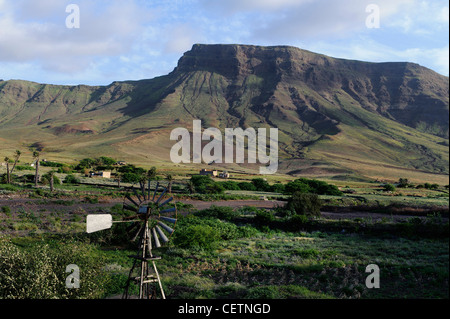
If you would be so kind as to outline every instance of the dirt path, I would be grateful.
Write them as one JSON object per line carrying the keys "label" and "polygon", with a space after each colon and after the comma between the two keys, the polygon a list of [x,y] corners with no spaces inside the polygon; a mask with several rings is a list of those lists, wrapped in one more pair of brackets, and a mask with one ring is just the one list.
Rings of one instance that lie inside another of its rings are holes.
{"label": "dirt path", "polygon": [[[42,211],[50,212],[55,211],[71,213],[80,212],[81,214],[101,212],[108,212],[111,207],[117,204],[122,204],[122,199],[117,199],[104,201],[100,200],[99,203],[94,204],[76,200],[72,205],[65,206],[51,200],[47,200],[26,198],[22,198],[14,196],[0,196],[0,207],[5,206],[9,206],[13,213],[22,210],[35,212]],[[180,202],[193,205],[195,210],[199,210],[206,209],[212,206],[239,208],[249,206],[253,207],[271,209],[284,206],[286,202],[273,200],[246,200],[210,201],[188,200],[180,200]],[[322,217],[329,219],[350,219],[359,218],[370,219],[374,221],[385,219],[397,221],[419,216],[413,214],[377,213],[362,211],[344,211],[345,209],[333,212],[327,211],[322,211]],[[448,219],[448,215],[442,218]],[[423,215],[418,217],[425,218]],[[2,215],[0,212],[0,220]]]}

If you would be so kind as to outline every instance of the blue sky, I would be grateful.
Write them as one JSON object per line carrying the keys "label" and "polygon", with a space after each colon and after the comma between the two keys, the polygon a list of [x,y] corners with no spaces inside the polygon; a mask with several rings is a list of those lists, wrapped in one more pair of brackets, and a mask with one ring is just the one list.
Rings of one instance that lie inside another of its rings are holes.
{"label": "blue sky", "polygon": [[[416,62],[448,77],[449,73],[449,0],[38,0],[0,0],[0,79],[23,79],[41,83],[105,85],[115,81],[147,79],[166,74],[173,70],[182,54],[190,49],[194,43],[233,43],[263,45],[289,45],[335,57],[376,62],[397,61]],[[66,25],[66,6],[74,3],[80,8],[80,27],[69,29]],[[365,12],[369,4],[374,4],[379,8],[380,18],[379,28],[368,28],[365,21],[373,12]]]}

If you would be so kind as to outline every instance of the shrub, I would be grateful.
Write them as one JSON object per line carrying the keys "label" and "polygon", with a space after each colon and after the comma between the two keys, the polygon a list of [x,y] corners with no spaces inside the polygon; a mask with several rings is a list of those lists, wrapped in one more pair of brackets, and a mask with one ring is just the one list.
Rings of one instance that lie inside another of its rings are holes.
{"label": "shrub", "polygon": [[292,196],[288,201],[286,205],[286,209],[294,212],[299,215],[307,215],[320,217],[320,209],[322,205],[322,201],[320,199],[317,194],[309,194],[307,193],[295,192]]}
{"label": "shrub", "polygon": [[315,180],[310,180],[305,178],[301,178],[291,182],[287,183],[285,187],[285,191],[284,193],[288,194],[292,194],[295,192],[307,193],[311,193],[321,195],[330,195],[341,196],[342,192],[334,185],[329,184],[323,181]]}
{"label": "shrub", "polygon": [[210,249],[214,248],[216,244],[220,238],[217,232],[211,227],[207,225],[189,225],[185,227],[178,227],[177,231],[175,234],[173,241],[176,246],[183,248],[197,248]]}
{"label": "shrub", "polygon": [[8,206],[2,206],[1,208],[1,212],[5,214],[6,216],[10,217],[11,215],[11,208]]}
{"label": "shrub", "polygon": [[194,214],[195,216],[216,218],[229,221],[237,217],[238,216],[238,212],[234,211],[231,207],[227,206],[217,207],[219,206],[212,205],[210,208],[199,211]]}
{"label": "shrub", "polygon": [[256,179],[252,179],[252,183],[255,187],[257,191],[260,191],[267,192],[271,191],[271,187],[265,179],[261,178],[254,178]]}
{"label": "shrub", "polygon": [[396,190],[395,186],[391,184],[388,184],[384,185],[384,191],[390,191],[392,192]]}
{"label": "shrub", "polygon": [[[45,185],[49,184],[50,182],[50,173],[46,173],[48,174],[43,175],[41,179],[42,183]],[[56,185],[60,185],[61,183],[60,179],[55,175],[53,175],[53,184]]]}
{"label": "shrub", "polygon": [[64,180],[64,183],[69,184],[77,184],[81,181],[73,175],[71,174],[70,174],[66,176]]}
{"label": "shrub", "polygon": [[238,184],[238,185],[241,191],[242,190],[251,191],[255,191],[257,190],[254,184],[253,184],[249,182],[241,182],[239,183]]}
{"label": "shrub", "polygon": [[269,211],[265,210],[259,210],[261,211],[257,211],[255,216],[254,219],[256,224],[261,225],[268,225],[274,221],[275,219],[275,217],[273,213]]}
{"label": "shrub", "polygon": [[225,190],[241,190],[237,182],[233,181],[227,181],[223,182],[218,182],[218,184],[222,186]]}
{"label": "shrub", "polygon": [[[101,298],[104,293],[103,288],[106,278],[103,268],[104,260],[95,254],[92,245],[74,242],[67,242],[56,244],[50,244],[38,243],[26,249],[22,249],[13,244],[9,239],[0,238],[0,299],[48,299]],[[69,274],[64,271],[69,264],[76,264],[82,272],[80,277],[82,281],[79,289],[66,289],[66,279]]]}

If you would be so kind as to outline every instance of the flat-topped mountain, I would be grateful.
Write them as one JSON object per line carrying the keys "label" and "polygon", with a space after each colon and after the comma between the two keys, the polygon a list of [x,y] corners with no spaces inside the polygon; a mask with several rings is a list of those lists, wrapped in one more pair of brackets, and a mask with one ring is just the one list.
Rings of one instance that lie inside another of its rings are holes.
{"label": "flat-topped mountain", "polygon": [[449,83],[446,77],[414,63],[375,63],[338,59],[288,46],[265,47],[246,45],[197,45],[180,58],[177,66],[170,74],[149,80],[116,82],[106,86],[65,86],[49,85],[17,80],[0,81],[0,140],[3,144],[2,152],[11,152],[20,147],[38,146],[50,158],[70,160],[101,154],[149,165],[168,162],[170,147],[175,143],[169,140],[170,132],[175,127],[191,127],[193,119],[201,119],[205,128],[212,126],[222,130],[227,127],[278,127],[280,142],[280,171],[295,174],[338,176],[395,177],[412,177],[424,173],[448,174]]}

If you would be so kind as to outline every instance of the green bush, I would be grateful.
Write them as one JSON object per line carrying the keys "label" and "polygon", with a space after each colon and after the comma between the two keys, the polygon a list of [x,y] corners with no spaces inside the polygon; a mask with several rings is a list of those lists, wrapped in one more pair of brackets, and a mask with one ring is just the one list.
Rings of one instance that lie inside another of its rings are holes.
{"label": "green bush", "polygon": [[395,186],[391,184],[388,184],[384,185],[384,191],[390,191],[392,192],[396,190]]}
{"label": "green bush", "polygon": [[257,211],[255,216],[254,219],[255,223],[259,225],[266,225],[266,226],[273,222],[275,219],[275,217],[273,213],[267,210],[259,210],[261,211]]}
{"label": "green bush", "polygon": [[288,201],[286,205],[286,209],[291,211],[298,215],[302,215],[315,216],[320,217],[320,209],[322,205],[322,202],[317,194],[312,194],[297,192],[296,191]]}
{"label": "green bush", "polygon": [[173,241],[176,246],[183,248],[194,248],[211,249],[215,247],[220,238],[217,232],[211,227],[207,225],[189,225],[185,227],[178,227],[177,231],[175,234]]}
{"label": "green bush", "polygon": [[70,174],[66,176],[64,180],[64,183],[69,184],[76,184],[80,183],[80,180],[73,175],[71,174]]}
{"label": "green bush", "polygon": [[341,196],[342,192],[334,185],[329,184],[323,181],[306,179],[307,178],[301,178],[294,181],[290,182],[285,185],[285,194],[292,194],[296,192],[307,193],[311,193],[321,195],[330,195]]}
{"label": "green bush", "polygon": [[251,191],[255,191],[257,190],[254,184],[249,182],[242,182],[238,183],[238,185],[241,191],[242,190]]}
{"label": "green bush", "polygon": [[[42,183],[45,185],[49,184],[50,182],[50,173],[46,173],[48,174],[43,175],[41,179]],[[53,175],[53,184],[56,185],[60,185],[61,183],[60,179],[55,175]]]}
{"label": "green bush", "polygon": [[2,206],[1,208],[1,212],[5,214],[6,216],[10,217],[11,215],[11,208],[8,206]]}
{"label": "green bush", "polygon": [[226,206],[218,206],[212,205],[210,208],[199,211],[193,214],[196,216],[203,217],[219,218],[218,219],[230,221],[238,216],[238,212],[234,211],[232,207]]}
{"label": "green bush", "polygon": [[271,191],[271,187],[265,179],[261,178],[254,178],[256,179],[252,179],[252,183],[255,187],[257,191],[269,192]]}
{"label": "green bush", "polygon": [[[103,269],[105,260],[99,256],[91,245],[72,241],[54,244],[50,243],[36,243],[30,247],[22,248],[13,244],[10,239],[0,238],[0,299],[71,299],[102,298],[104,293],[103,287],[107,277]],[[66,266],[76,264],[80,270],[80,289],[67,289],[66,284],[66,278],[70,275],[66,272]]]}

